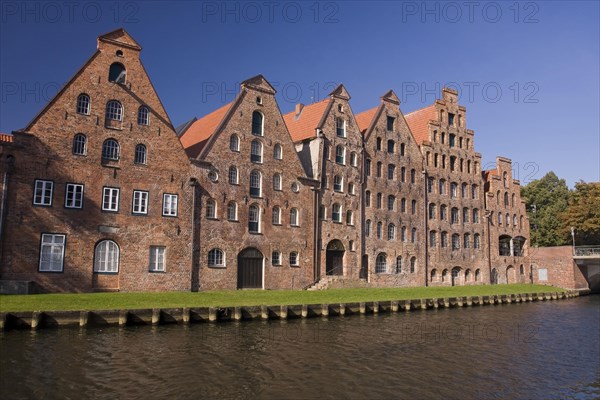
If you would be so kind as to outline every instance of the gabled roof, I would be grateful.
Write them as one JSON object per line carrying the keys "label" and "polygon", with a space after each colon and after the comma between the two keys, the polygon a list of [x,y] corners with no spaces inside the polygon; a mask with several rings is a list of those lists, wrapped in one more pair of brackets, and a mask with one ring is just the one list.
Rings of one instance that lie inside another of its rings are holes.
{"label": "gabled roof", "polygon": [[13,135],[10,134],[0,133],[0,142],[5,142],[12,143],[14,138],[13,139]]}
{"label": "gabled roof", "polygon": [[189,128],[193,123],[197,121],[197,119],[198,118],[194,117],[193,118],[181,124],[175,128],[176,133],[178,137],[181,137]]}
{"label": "gabled roof", "polygon": [[189,157],[197,157],[208,140],[215,132],[217,128],[223,120],[235,101],[233,101],[197,120],[186,130],[180,138],[180,140],[185,150]]}
{"label": "gabled roof", "polygon": [[303,107],[298,115],[293,111],[283,116],[293,141],[294,142],[298,142],[309,138],[316,137],[316,129],[322,125],[324,115],[331,103],[331,98],[327,98],[320,101]]}
{"label": "gabled roof", "polygon": [[368,128],[369,128],[381,105],[378,106],[371,109],[358,114],[355,117],[357,123],[360,131],[364,134]]}
{"label": "gabled roof", "polygon": [[431,105],[412,112],[405,115],[405,119],[414,137],[415,141],[419,144],[429,140],[429,120],[435,120],[437,116],[435,105]]}
{"label": "gabled roof", "polygon": [[135,41],[131,35],[122,28],[119,28],[99,36],[98,41],[106,42],[120,45],[131,48],[136,50],[141,51],[142,48],[137,41]]}

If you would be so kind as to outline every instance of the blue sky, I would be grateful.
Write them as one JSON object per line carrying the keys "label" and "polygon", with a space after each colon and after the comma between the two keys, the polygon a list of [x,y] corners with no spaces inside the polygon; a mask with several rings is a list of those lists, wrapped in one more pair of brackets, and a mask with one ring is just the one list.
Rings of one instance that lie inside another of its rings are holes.
{"label": "blue sky", "polygon": [[232,100],[240,82],[261,72],[277,87],[281,111],[287,113],[298,102],[308,103],[324,98],[337,83],[343,82],[352,96],[351,104],[355,114],[375,106],[386,91],[393,88],[402,100],[401,108],[404,114],[432,103],[445,84],[460,90],[460,103],[467,107],[467,126],[475,131],[475,149],[483,154],[484,167],[491,168],[497,155],[513,159],[515,177],[525,184],[553,170],[571,186],[579,180],[600,181],[600,10],[598,1],[468,2],[259,1],[255,2],[128,1],[54,2],[1,1],[0,6],[0,131],[9,132],[23,127],[94,52],[98,35],[122,26],[143,46],[142,59],[174,125],[203,115]]}

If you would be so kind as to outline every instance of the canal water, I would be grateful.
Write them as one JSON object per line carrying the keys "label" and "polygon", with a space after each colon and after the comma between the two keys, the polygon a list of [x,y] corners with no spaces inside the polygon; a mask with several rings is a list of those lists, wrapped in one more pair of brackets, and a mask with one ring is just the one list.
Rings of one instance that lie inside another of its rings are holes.
{"label": "canal water", "polygon": [[586,296],[578,299],[466,308],[405,312],[377,315],[282,321],[134,327],[97,329],[48,329],[37,331],[11,331],[0,333],[0,398],[6,399],[318,399],[600,399],[600,296]]}

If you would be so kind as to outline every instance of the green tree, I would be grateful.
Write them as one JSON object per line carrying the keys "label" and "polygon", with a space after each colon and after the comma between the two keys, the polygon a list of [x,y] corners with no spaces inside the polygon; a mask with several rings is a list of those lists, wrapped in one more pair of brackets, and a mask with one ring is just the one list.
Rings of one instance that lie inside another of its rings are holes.
{"label": "green tree", "polygon": [[575,184],[575,189],[572,191],[567,209],[561,214],[561,235],[571,241],[571,227],[575,227],[575,245],[600,245],[600,182],[584,183],[586,182],[580,182]]}
{"label": "green tree", "polygon": [[568,207],[569,190],[564,179],[559,179],[555,173],[551,171],[539,180],[534,180],[522,188],[521,195],[525,200],[530,224],[531,239],[530,243],[535,246],[556,246],[569,244],[568,238],[564,236],[563,227],[563,223],[560,218],[561,213]]}

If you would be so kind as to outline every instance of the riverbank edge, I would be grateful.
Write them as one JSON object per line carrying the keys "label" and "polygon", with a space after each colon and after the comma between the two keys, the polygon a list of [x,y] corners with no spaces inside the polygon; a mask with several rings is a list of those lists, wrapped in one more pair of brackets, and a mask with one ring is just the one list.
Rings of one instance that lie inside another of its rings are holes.
{"label": "riverbank edge", "polygon": [[500,305],[517,303],[569,299],[581,296],[579,291],[567,291],[563,292],[548,292],[478,296],[468,296],[403,300],[355,302],[350,303],[320,304],[240,306],[224,307],[199,307],[103,310],[4,312],[0,313],[0,331],[15,329],[28,329],[35,330],[43,328],[72,327],[95,327],[118,326],[179,324],[228,322],[232,321],[281,320],[297,318],[331,317],[372,314],[404,312],[435,309],[468,307],[490,305]]}

